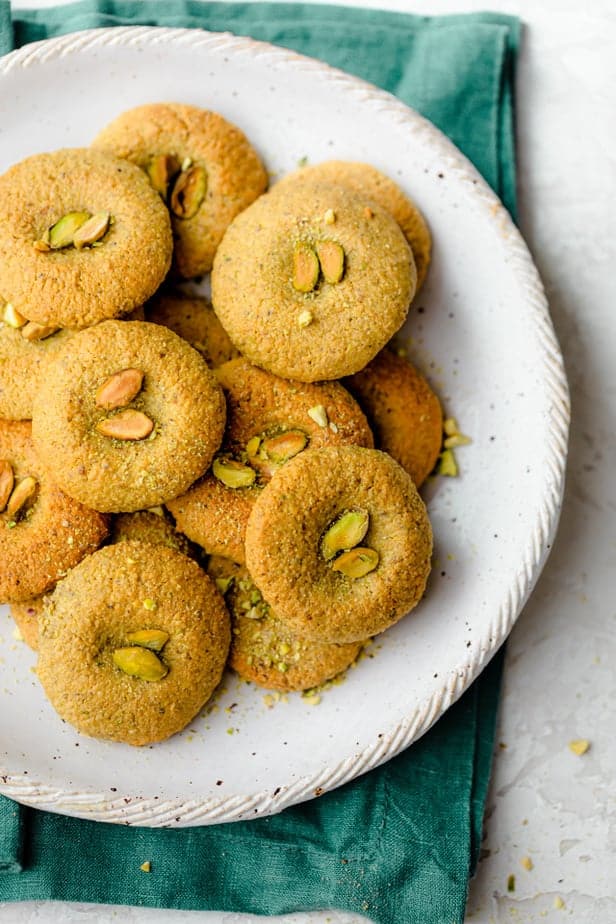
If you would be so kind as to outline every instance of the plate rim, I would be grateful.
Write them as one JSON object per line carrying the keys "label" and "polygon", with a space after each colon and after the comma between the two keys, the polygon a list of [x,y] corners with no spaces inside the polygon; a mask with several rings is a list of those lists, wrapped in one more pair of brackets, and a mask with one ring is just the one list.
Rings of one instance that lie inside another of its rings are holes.
{"label": "plate rim", "polygon": [[486,629],[468,652],[469,659],[452,671],[443,686],[420,704],[416,711],[361,751],[343,760],[337,766],[303,776],[273,794],[269,789],[243,796],[202,797],[175,800],[115,793],[113,799],[94,791],[66,791],[0,767],[0,793],[26,805],[71,816],[144,827],[178,827],[213,824],[269,815],[338,787],[397,755],[426,732],[472,683],[505,640],[542,571],[557,527],[563,496],[570,416],[569,393],[562,356],[550,316],[544,288],[527,246],[505,207],[473,165],[436,126],[390,93],[323,62],[282,47],[227,32],[153,26],[123,26],[85,30],[29,44],[0,58],[0,79],[15,70],[95,47],[178,44],[195,49],[237,52],[271,59],[277,66],[316,71],[320,77],[344,86],[345,91],[388,110],[388,115],[426,137],[460,181],[474,185],[473,192],[497,221],[502,231],[504,247],[530,312],[542,360],[541,377],[553,411],[546,429],[547,476],[534,527],[530,530],[523,558],[509,587],[503,589],[503,601]]}

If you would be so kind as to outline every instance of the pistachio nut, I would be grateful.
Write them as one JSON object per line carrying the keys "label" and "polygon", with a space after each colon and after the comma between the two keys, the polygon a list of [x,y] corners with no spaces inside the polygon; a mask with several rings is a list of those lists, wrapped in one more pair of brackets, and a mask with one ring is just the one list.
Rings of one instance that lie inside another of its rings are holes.
{"label": "pistachio nut", "polygon": [[207,174],[202,166],[191,166],[187,169],[182,171],[176,179],[171,192],[170,201],[170,209],[175,216],[181,219],[190,219],[196,215],[205,197],[207,189]]}
{"label": "pistachio nut", "polygon": [[37,486],[37,481],[31,476],[27,476],[20,481],[13,489],[5,509],[11,519],[15,518],[23,509],[27,502],[34,496]]}
{"label": "pistachio nut", "polygon": [[333,241],[323,241],[316,244],[316,250],[323,276],[326,282],[332,284],[338,283],[342,278],[344,273],[345,257],[344,251],[341,245]]}
{"label": "pistachio nut", "polygon": [[38,341],[45,339],[58,331],[59,327],[41,325],[33,321],[29,321],[22,327],[20,331],[23,338],[30,342]]}
{"label": "pistachio nut", "polygon": [[329,527],[324,534],[321,541],[321,552],[326,561],[330,561],[341,551],[351,549],[358,545],[367,534],[369,523],[369,512],[363,509],[345,510]]}
{"label": "pistachio nut", "polygon": [[232,459],[220,456],[215,459],[212,466],[212,470],[215,478],[227,487],[235,489],[252,486],[256,479],[256,471],[249,466]]}
{"label": "pistachio nut", "polygon": [[301,452],[306,446],[308,442],[308,438],[304,432],[298,429],[292,429],[284,432],[278,435],[267,438],[263,440],[262,447],[268,458],[272,461],[280,464],[284,463]]}
{"label": "pistachio nut", "polygon": [[317,283],[319,275],[319,261],[317,255],[312,247],[299,241],[295,246],[293,253],[293,277],[292,282],[295,290],[303,293],[307,293],[313,290]]}
{"label": "pistachio nut", "polygon": [[308,416],[319,426],[324,428],[328,426],[328,417],[326,409],[323,405],[317,405],[307,410]]}
{"label": "pistachio nut", "polygon": [[144,373],[136,368],[128,368],[119,371],[110,376],[96,391],[95,402],[97,407],[108,410],[112,410],[126,406],[135,398],[142,388]]}
{"label": "pistachio nut", "polygon": [[2,318],[5,324],[15,329],[22,328],[27,322],[27,318],[17,311],[11,303],[7,303],[4,305]]}
{"label": "pistachio nut", "polygon": [[127,675],[151,682],[159,681],[167,675],[168,669],[160,660],[155,653],[147,648],[137,646],[119,648],[113,651],[112,658],[115,665]]}
{"label": "pistachio nut", "polygon": [[154,428],[154,423],[148,416],[141,412],[129,408],[113,416],[100,420],[96,425],[96,430],[105,437],[126,441],[136,441],[143,440],[151,434]]}
{"label": "pistachio nut", "polygon": [[354,580],[362,577],[375,570],[379,562],[379,556],[377,552],[371,548],[358,546],[342,553],[332,564],[332,570],[341,573],[348,578]]}
{"label": "pistachio nut", "polygon": [[87,221],[78,228],[73,237],[73,244],[76,249],[80,250],[84,247],[94,244],[102,239],[109,229],[111,217],[109,211],[100,211],[91,216]]}
{"label": "pistachio nut", "polygon": [[161,651],[169,639],[169,634],[163,630],[153,629],[146,629],[133,632],[127,634],[126,639],[134,645],[155,651]]}
{"label": "pistachio nut", "polygon": [[0,512],[4,511],[13,490],[14,484],[14,475],[12,466],[9,461],[2,459],[0,462]]}
{"label": "pistachio nut", "polygon": [[61,249],[72,245],[74,236],[77,231],[91,216],[89,212],[85,211],[77,211],[68,213],[58,220],[48,231],[48,238],[44,237],[43,242],[48,244],[50,249],[55,250]]}
{"label": "pistachio nut", "polygon": [[171,179],[180,171],[180,165],[176,157],[172,155],[162,154],[153,156],[146,168],[147,174],[154,189],[166,200]]}
{"label": "pistachio nut", "polygon": [[257,435],[250,438],[246,445],[246,452],[249,458],[253,458],[257,456],[261,445],[262,437]]}

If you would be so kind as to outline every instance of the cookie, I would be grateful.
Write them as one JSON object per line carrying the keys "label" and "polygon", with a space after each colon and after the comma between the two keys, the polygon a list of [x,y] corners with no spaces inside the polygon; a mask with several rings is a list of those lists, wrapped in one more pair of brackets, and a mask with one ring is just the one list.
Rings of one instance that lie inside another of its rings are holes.
{"label": "cookie", "polygon": [[46,327],[84,327],[127,313],[145,302],[159,287],[171,265],[172,241],[168,212],[142,172],[132,164],[98,151],[83,149],[68,149],[35,155],[16,164],[0,177],[0,294],[24,317]]}
{"label": "cookie", "polygon": [[411,610],[422,597],[430,570],[432,532],[426,509],[409,475],[390,456],[378,451],[350,445],[307,450],[282,468],[257,499],[249,519],[246,534],[246,566],[262,594],[288,628],[308,638],[341,643],[359,641],[387,629]]}
{"label": "cookie", "polygon": [[196,560],[194,548],[186,537],[175,529],[166,516],[147,511],[140,511],[136,512],[120,514],[112,517],[109,539],[110,543],[135,540],[147,542],[153,545],[162,545],[172,549]]}
{"label": "cookie", "polygon": [[230,642],[229,616],[215,585],[193,560],[169,548],[129,540],[100,549],[71,571],[52,593],[40,623],[38,675],[46,694],[61,717],[85,734],[140,746],[160,741],[181,730],[199,712],[220,681]]}
{"label": "cookie", "polygon": [[223,558],[212,556],[207,569],[223,594],[231,616],[232,626],[231,645],[228,664],[244,679],[265,688],[288,692],[311,689],[340,674],[356,659],[362,647],[361,643],[330,644],[311,641],[295,634],[275,616],[244,567]]}
{"label": "cookie", "polygon": [[0,602],[21,602],[44,593],[84,557],[95,550],[107,534],[108,526],[107,518],[70,498],[52,481],[33,446],[30,423],[25,421],[0,421]]}
{"label": "cookie", "polygon": [[416,292],[420,289],[425,279],[430,262],[432,246],[431,234],[423,215],[411,199],[403,193],[399,186],[373,166],[362,162],[340,161],[329,161],[304,167],[299,170],[285,176],[273,188],[273,192],[286,192],[289,185],[301,182],[326,181],[346,187],[371,199],[391,214],[402,230],[413,252],[417,271],[417,281]]}
{"label": "cookie", "polygon": [[46,367],[46,386],[37,395],[33,411],[33,435],[40,456],[52,470],[54,477],[66,493],[100,511],[129,512],[159,505],[182,493],[207,469],[224,433],[225,409],[223,392],[201,356],[177,335],[163,326],[142,322],[108,321],[74,335]]}
{"label": "cookie", "polygon": [[167,504],[179,528],[208,552],[243,562],[245,529],[253,505],[262,488],[283,463],[308,447],[354,443],[369,447],[373,445],[373,439],[365,417],[356,403],[339,383],[301,384],[278,378],[240,358],[219,367],[216,373],[227,400],[227,425],[223,443],[210,471],[186,493]]}
{"label": "cookie", "polygon": [[210,367],[215,368],[239,355],[207,300],[198,296],[190,296],[179,293],[170,294],[166,293],[155,296],[146,307],[148,321],[168,327],[198,350]]}
{"label": "cookie", "polygon": [[212,301],[215,310],[233,343],[250,361],[282,377],[308,382],[333,379],[352,374],[366,365],[402,325],[415,290],[416,274],[412,253],[396,222],[383,208],[345,188],[329,184],[289,184],[285,195],[272,193],[262,197],[234,220],[217,251],[212,276]]}
{"label": "cookie", "polygon": [[10,612],[22,636],[24,642],[34,651],[38,651],[38,629],[39,619],[43,612],[47,599],[47,595],[41,595],[20,603],[12,603],[10,606]]}
{"label": "cookie", "polygon": [[174,239],[174,269],[180,277],[190,278],[210,271],[215,253],[226,229],[235,216],[256,199],[267,188],[267,174],[257,154],[243,133],[217,113],[182,104],[155,103],[140,106],[123,113],[103,130],[93,142],[93,147],[115,154],[136,164],[146,172],[152,184],[169,207]]}
{"label": "cookie", "polygon": [[410,475],[416,486],[420,487],[435,465],[442,446],[443,420],[440,402],[427,381],[407,360],[385,349],[362,371],[345,380],[344,384],[354,396],[368,417],[374,434],[376,447],[390,454]]}

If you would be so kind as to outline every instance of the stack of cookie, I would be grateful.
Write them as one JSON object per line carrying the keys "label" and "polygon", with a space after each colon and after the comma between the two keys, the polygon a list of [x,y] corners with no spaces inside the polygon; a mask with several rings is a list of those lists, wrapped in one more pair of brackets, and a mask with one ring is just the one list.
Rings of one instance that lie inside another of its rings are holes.
{"label": "stack of cookie", "polygon": [[[403,322],[430,261],[430,235],[419,212],[390,179],[366,164],[332,162],[299,170],[266,192],[267,176],[259,157],[241,131],[216,114],[184,105],[154,104],[126,112],[104,130],[91,147],[30,156],[0,178],[0,600],[10,603],[25,640],[39,652],[37,675],[59,715],[86,734],[142,745],[164,739],[184,727],[212,695],[227,662],[244,678],[271,689],[304,690],[325,682],[352,663],[366,640],[393,625],[416,605],[426,589],[432,546],[430,522],[417,489],[433,468],[442,446],[441,406],[423,376],[386,346]],[[211,272],[212,302],[169,285]]]}

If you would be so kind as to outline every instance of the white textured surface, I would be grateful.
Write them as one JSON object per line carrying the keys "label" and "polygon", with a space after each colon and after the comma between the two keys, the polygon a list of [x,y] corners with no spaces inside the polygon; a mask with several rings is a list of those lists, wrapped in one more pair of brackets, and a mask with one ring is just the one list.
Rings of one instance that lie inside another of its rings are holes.
{"label": "white textured surface", "polygon": [[[486,855],[471,889],[467,924],[555,924],[567,920],[582,924],[616,923],[614,789],[616,744],[613,732],[616,619],[612,577],[616,555],[613,526],[616,497],[612,468],[615,448],[616,326],[613,309],[613,275],[609,254],[616,236],[616,220],[608,192],[613,188],[615,120],[613,47],[616,39],[616,24],[610,0],[580,3],[531,0],[451,3],[417,0],[413,3],[388,1],[389,8],[436,13],[486,8],[518,13],[528,23],[519,71],[518,111],[522,226],[548,288],[552,312],[568,366],[574,409],[568,489],[557,544],[538,587],[523,613],[509,641],[505,688],[498,739],[508,747],[497,749],[493,783],[488,804]],[[246,916],[30,904],[0,908],[0,922],[194,921],[200,924],[251,924],[262,919]],[[356,924],[362,919],[347,915],[326,913],[271,919],[289,924]],[[569,739],[588,736],[593,748],[578,759],[567,750]],[[520,866],[522,856],[531,856],[535,868],[528,873]],[[507,876],[515,872],[516,892],[507,893]],[[557,895],[566,902],[563,910],[553,907]]]}

